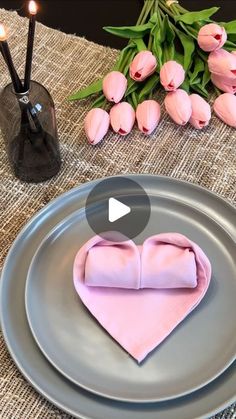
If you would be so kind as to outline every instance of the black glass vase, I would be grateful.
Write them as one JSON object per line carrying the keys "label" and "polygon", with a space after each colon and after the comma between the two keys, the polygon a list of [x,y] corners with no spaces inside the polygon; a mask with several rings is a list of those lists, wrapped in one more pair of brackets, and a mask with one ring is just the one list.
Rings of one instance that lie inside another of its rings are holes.
{"label": "black glass vase", "polygon": [[46,181],[54,176],[59,172],[61,165],[61,161],[57,130],[54,103],[48,91],[40,84],[31,80],[29,92],[19,94],[14,92],[12,84],[7,85],[0,93],[0,126],[4,139],[9,161],[13,171],[16,177],[23,181],[35,183]]}

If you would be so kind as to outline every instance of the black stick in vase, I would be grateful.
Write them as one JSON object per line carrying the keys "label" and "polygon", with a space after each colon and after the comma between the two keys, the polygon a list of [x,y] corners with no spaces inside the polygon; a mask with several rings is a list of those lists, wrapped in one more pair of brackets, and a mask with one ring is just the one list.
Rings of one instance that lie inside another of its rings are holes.
{"label": "black stick in vase", "polygon": [[27,45],[26,62],[25,70],[24,87],[24,91],[28,91],[30,87],[31,72],[32,66],[33,50],[34,44],[35,30],[36,22],[37,6],[35,1],[31,0],[29,3],[29,10],[30,16],[29,20],[28,39]]}
{"label": "black stick in vase", "polygon": [[[20,94],[24,92],[24,88],[22,83],[16,71],[12,58],[8,44],[7,39],[7,33],[3,24],[0,23],[0,50],[6,64],[8,68],[14,89],[16,94]],[[29,118],[33,121],[36,131],[42,130],[40,123],[37,116],[33,111],[33,107],[30,101],[28,101],[26,106],[22,106],[21,102],[18,103],[21,105],[22,111],[23,122],[26,123]],[[27,118],[27,112],[30,113]],[[29,91],[25,91],[26,95]]]}
{"label": "black stick in vase", "polygon": [[11,78],[14,89],[16,93],[18,93],[22,92],[22,84],[16,71],[14,66],[9,48],[7,41],[7,35],[4,27],[1,23],[0,26],[0,46],[1,52],[8,68]]}

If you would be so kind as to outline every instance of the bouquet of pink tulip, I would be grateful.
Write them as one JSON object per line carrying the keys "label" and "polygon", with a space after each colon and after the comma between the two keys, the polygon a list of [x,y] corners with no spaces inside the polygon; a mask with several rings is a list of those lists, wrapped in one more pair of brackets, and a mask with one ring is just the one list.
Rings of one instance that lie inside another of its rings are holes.
{"label": "bouquet of pink tulip", "polygon": [[69,100],[84,99],[92,95],[96,95],[96,99],[85,119],[85,131],[89,142],[94,145],[101,141],[106,134],[110,125],[116,133],[124,136],[131,132],[136,118],[139,130],[148,135],[154,131],[160,120],[161,113],[159,103],[153,99],[153,95],[161,85],[166,92],[164,103],[166,111],[176,124],[185,125],[189,122],[195,129],[201,129],[207,126],[211,118],[211,109],[209,104],[206,100],[213,86],[218,96],[214,102],[213,108],[217,116],[228,125],[236,128],[236,21],[216,23],[210,18],[220,9],[215,7],[197,12],[190,12],[185,9],[175,0],[145,0],[141,14],[136,25],[128,27],[104,27],[105,30],[115,35],[129,39],[128,45],[122,50],[112,71],[101,80],[95,82],[69,97]]}

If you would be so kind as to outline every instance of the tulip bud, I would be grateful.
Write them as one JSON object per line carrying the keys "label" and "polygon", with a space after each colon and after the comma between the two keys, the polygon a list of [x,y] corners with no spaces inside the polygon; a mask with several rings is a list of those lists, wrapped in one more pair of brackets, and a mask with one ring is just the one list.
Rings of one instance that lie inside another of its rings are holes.
{"label": "tulip bud", "polygon": [[128,134],[132,130],[135,120],[135,112],[132,106],[127,102],[122,102],[113,106],[110,112],[110,115],[111,125],[114,131],[119,134],[124,136]]}
{"label": "tulip bud", "polygon": [[235,94],[236,92],[236,77],[235,80],[228,79],[228,78],[212,74],[211,76],[211,80],[214,85],[222,91],[228,93]]}
{"label": "tulip bud", "polygon": [[122,73],[118,71],[112,71],[105,76],[103,80],[103,92],[105,96],[109,101],[117,103],[120,102],[124,95],[127,87],[127,80],[123,73]]}
{"label": "tulip bud", "polygon": [[175,61],[170,60],[165,63],[161,68],[160,73],[160,81],[162,85],[165,89],[167,91],[174,91],[184,82],[185,76],[185,72],[181,64],[180,64]]}
{"label": "tulip bud", "polygon": [[160,118],[160,107],[159,103],[154,100],[146,100],[137,106],[136,113],[136,118],[138,123],[138,127],[140,131],[147,135],[151,134],[157,126],[159,122]]}
{"label": "tulip bud", "polygon": [[229,79],[236,79],[236,55],[229,52],[223,49],[218,50],[210,53],[208,59],[208,64],[210,72],[216,75],[228,78]]}
{"label": "tulip bud", "polygon": [[180,125],[185,125],[189,120],[191,116],[192,110],[191,103],[190,99],[188,95],[185,91],[181,89],[177,89],[175,92],[171,92],[166,95],[164,102],[166,111],[174,121],[175,122]]}
{"label": "tulip bud", "polygon": [[191,94],[189,97],[191,102],[192,108],[192,114],[189,121],[191,125],[197,129],[201,129],[207,126],[208,125],[211,118],[211,110],[210,106],[200,95],[196,94]]}
{"label": "tulip bud", "polygon": [[142,81],[155,72],[155,70],[157,66],[157,62],[155,56],[149,51],[140,51],[135,57],[130,65],[130,77],[135,80],[138,81]]}
{"label": "tulip bud", "polygon": [[222,121],[228,125],[233,127],[236,128],[236,96],[232,94],[228,93],[225,93],[221,95],[215,100],[213,107],[216,114]]}
{"label": "tulip bud", "polygon": [[108,131],[109,127],[110,120],[109,115],[106,111],[100,108],[94,108],[89,111],[85,118],[84,125],[84,127],[87,139],[88,139],[89,143],[94,145],[101,141]]}
{"label": "tulip bud", "polygon": [[211,24],[204,25],[200,30],[198,34],[198,39],[197,39],[199,47],[203,50],[208,52],[217,50],[223,47],[227,39],[227,34],[224,28],[214,23],[209,23]]}

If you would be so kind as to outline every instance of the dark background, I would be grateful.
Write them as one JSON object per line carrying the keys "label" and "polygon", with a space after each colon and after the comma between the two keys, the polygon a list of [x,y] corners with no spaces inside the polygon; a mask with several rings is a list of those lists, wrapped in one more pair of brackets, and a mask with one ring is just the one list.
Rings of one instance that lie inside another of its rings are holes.
{"label": "dark background", "polygon": [[[121,48],[127,44],[127,40],[116,37],[109,34],[102,30],[102,26],[118,26],[131,25],[135,24],[141,10],[143,4],[143,0],[39,0],[40,9],[37,19],[41,22],[48,26],[59,29],[65,32],[84,36],[89,40],[102,44],[117,48]],[[189,10],[199,10],[216,6],[221,6],[221,9],[216,16],[217,21],[226,21],[236,19],[236,0],[180,0],[181,4]],[[0,0],[0,7],[8,9],[13,9],[18,10],[19,14],[25,16],[27,13],[26,5],[29,3],[25,0]]]}

